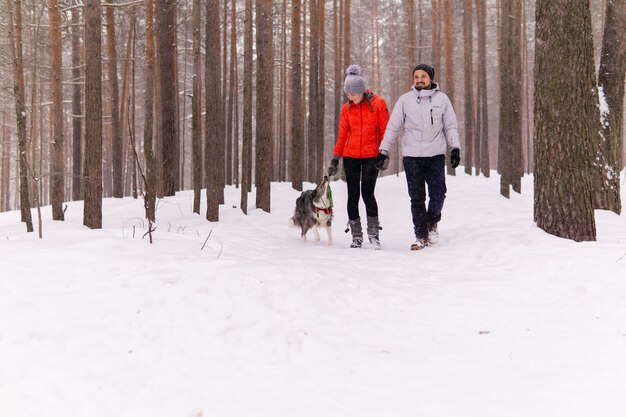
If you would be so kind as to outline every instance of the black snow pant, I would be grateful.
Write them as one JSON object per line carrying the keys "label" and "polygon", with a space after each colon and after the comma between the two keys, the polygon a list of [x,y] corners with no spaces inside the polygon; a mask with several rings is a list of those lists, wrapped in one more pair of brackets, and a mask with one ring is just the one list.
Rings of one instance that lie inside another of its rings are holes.
{"label": "black snow pant", "polygon": [[[447,190],[445,182],[445,155],[437,155],[430,157],[404,157],[403,162],[406,175],[408,190],[411,202],[411,211],[415,234],[416,238],[428,238],[428,225],[438,223],[441,219],[441,214]],[[428,188],[428,193],[429,201],[427,210],[425,205],[426,197],[426,185]]]}

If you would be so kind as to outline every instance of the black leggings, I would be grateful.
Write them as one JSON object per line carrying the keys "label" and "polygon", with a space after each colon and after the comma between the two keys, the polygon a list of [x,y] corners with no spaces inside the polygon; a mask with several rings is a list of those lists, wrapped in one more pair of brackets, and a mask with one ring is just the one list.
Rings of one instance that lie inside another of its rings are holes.
{"label": "black leggings", "polygon": [[375,166],[376,157],[360,159],[360,158],[343,157],[343,161],[347,184],[348,195],[347,208],[349,220],[355,220],[359,218],[359,201],[361,194],[366,207],[366,212],[368,217],[378,217],[378,208],[374,193],[378,172]]}

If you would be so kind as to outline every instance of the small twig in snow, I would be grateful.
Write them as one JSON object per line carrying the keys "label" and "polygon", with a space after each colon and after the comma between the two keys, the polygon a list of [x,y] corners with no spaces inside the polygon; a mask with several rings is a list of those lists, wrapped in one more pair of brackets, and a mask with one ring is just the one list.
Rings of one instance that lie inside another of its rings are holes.
{"label": "small twig in snow", "polygon": [[206,245],[206,244],[212,233],[213,229],[211,229],[201,248],[201,252],[203,250]]}
{"label": "small twig in snow", "polygon": [[149,229],[142,237],[142,239],[145,238],[146,235],[150,234],[156,230],[158,228],[156,227]]}

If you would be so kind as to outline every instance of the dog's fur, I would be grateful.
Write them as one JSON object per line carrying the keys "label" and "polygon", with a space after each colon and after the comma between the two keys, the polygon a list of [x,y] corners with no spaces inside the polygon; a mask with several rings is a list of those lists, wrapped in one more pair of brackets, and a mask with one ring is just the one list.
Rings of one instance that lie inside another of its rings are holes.
{"label": "dog's fur", "polygon": [[297,199],[293,217],[288,220],[291,227],[300,227],[302,239],[306,241],[306,235],[309,230],[313,229],[315,243],[320,241],[319,227],[325,228],[328,238],[328,245],[332,245],[332,235],[331,226],[333,215],[333,210],[332,193],[328,177],[324,177],[323,182],[318,185],[316,189],[303,191]]}

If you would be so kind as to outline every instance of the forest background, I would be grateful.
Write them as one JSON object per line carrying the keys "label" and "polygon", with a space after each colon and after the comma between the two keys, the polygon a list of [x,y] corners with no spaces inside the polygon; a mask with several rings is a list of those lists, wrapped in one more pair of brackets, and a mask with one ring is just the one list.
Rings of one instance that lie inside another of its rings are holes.
{"label": "forest background", "polygon": [[[102,197],[144,196],[147,219],[155,222],[155,200],[185,189],[194,189],[194,211],[200,214],[200,190],[207,192],[206,219],[217,222],[225,185],[242,187],[240,207],[246,213],[248,192],[256,187],[256,207],[270,212],[270,182],[290,181],[296,190],[301,190],[303,181],[317,182],[323,175],[334,145],[340,107],[346,99],[341,89],[346,65],[360,63],[369,87],[393,106],[398,97],[410,88],[412,67],[421,61],[435,66],[435,80],[452,99],[459,121],[465,174],[488,176],[491,168],[501,173],[501,195],[509,197],[509,188],[521,193],[521,176],[536,172],[536,161],[557,171],[565,168],[553,162],[555,149],[575,143],[544,147],[537,155],[534,146],[543,143],[535,103],[543,103],[534,90],[545,79],[556,78],[567,91],[567,77],[582,85],[592,78],[597,117],[577,130],[587,130],[581,140],[589,147],[581,174],[588,183],[579,194],[593,199],[588,211],[601,207],[620,213],[619,172],[624,166],[623,100],[624,90],[624,19],[626,8],[624,0],[561,1],[463,0],[393,0],[371,1],[331,0],[276,1],[196,0],[161,1],[2,0],[0,51],[1,170],[0,211],[20,209],[28,230],[35,230],[29,208],[51,205],[54,220],[63,220],[64,202],[85,199],[84,224],[94,229],[102,226]],[[566,44],[583,51],[577,62],[563,49],[551,47],[541,58],[554,63],[540,68],[564,68],[563,74],[551,70],[537,75],[536,48],[539,29],[538,19],[545,19],[547,30],[563,31]],[[535,188],[535,221],[549,232],[576,240],[594,240],[595,229],[569,234],[541,222],[552,204],[542,204],[542,190],[552,191],[548,186]],[[566,99],[562,110],[576,119],[577,104]],[[388,175],[402,171],[397,148]],[[620,116],[601,127],[601,113]],[[620,101],[604,100],[607,84]],[[602,80],[602,74],[610,74],[610,84]]]}

